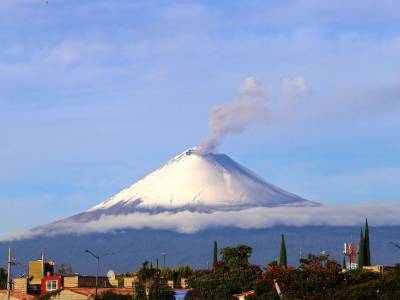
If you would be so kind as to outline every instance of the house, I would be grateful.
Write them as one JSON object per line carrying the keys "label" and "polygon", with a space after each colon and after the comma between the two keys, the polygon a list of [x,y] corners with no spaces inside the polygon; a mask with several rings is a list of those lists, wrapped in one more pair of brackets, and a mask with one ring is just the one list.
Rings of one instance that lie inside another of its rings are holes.
{"label": "house", "polygon": [[384,266],[382,265],[375,265],[371,266],[363,266],[363,271],[366,271],[376,273],[380,273],[382,274],[384,270]]}
{"label": "house", "polygon": [[[77,274],[73,274],[75,275],[71,275],[63,276],[63,287],[68,288],[88,288],[95,287],[96,285],[96,276],[85,276]],[[98,287],[101,288],[108,288],[112,286],[109,282],[109,278],[105,276],[98,276]]]}
{"label": "house", "polygon": [[137,276],[133,276],[135,277],[124,277],[123,280],[123,287],[126,288],[133,288],[135,283],[139,282],[138,281],[138,280]]}
{"label": "house", "polygon": [[48,273],[47,276],[43,277],[41,283],[41,295],[60,289],[63,285],[62,280],[63,279],[62,276],[54,275],[52,275]]}
{"label": "house", "polygon": [[[12,290],[11,292],[10,290],[10,300],[33,300],[37,297],[34,295],[32,295],[18,291],[16,291]],[[7,294],[7,290],[5,289],[1,289],[0,292],[0,300],[4,300],[8,299]]]}
{"label": "house", "polygon": [[181,278],[181,286],[183,289],[187,289],[189,287],[188,283],[188,279],[186,278]]}
{"label": "house", "polygon": [[[95,298],[96,288],[64,288],[49,299],[56,300],[92,300]],[[112,294],[127,296],[132,297],[133,293],[133,290],[128,288],[98,288],[98,295],[101,295],[107,292],[114,293]],[[32,299],[27,299],[30,300]]]}

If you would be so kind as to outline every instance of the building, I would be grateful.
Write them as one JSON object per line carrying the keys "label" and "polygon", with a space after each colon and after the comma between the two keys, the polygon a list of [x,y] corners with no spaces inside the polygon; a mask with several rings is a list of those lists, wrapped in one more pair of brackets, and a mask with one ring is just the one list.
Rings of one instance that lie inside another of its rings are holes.
{"label": "building", "polygon": [[45,275],[46,274],[54,274],[54,269],[55,263],[52,261],[35,260],[31,260],[28,264],[28,276],[30,285],[36,285],[40,286],[41,284],[41,280]]}
{"label": "building", "polygon": [[[63,287],[68,288],[91,288],[96,286],[96,276],[84,276],[76,274],[75,275],[71,275],[63,276]],[[109,278],[105,276],[99,276],[98,279],[98,287],[101,288],[108,288],[113,286],[109,283]]]}
{"label": "building", "polygon": [[[50,298],[53,300],[90,300],[95,298],[95,288],[91,287],[92,288],[65,288],[55,295]],[[122,295],[132,297],[133,293],[133,290],[128,288],[98,288],[98,296],[108,292],[114,294],[118,295]],[[32,299],[27,299],[30,300]]]}
{"label": "building", "polygon": [[59,289],[63,287],[62,276],[47,274],[47,276],[43,277],[41,283],[41,295],[43,295],[49,292],[51,292]]}
{"label": "building", "polygon": [[[37,295],[33,295],[18,291],[14,290],[13,290],[11,291],[10,292],[10,300],[32,300],[36,299]],[[0,289],[0,300],[5,300],[8,298],[7,295],[7,290],[5,289]]]}
{"label": "building", "polygon": [[363,271],[366,271],[375,273],[379,273],[383,274],[384,268],[384,266],[382,265],[375,265],[371,266],[363,266]]}

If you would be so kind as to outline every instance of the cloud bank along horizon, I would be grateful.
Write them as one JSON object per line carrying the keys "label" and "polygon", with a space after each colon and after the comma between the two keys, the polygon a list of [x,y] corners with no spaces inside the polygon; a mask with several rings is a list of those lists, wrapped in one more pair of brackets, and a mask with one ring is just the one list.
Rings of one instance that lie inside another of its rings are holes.
{"label": "cloud bank along horizon", "polygon": [[[244,81],[240,89],[239,98],[220,106],[214,106],[211,110],[208,122],[210,130],[209,136],[200,144],[199,149],[205,152],[214,152],[222,141],[227,135],[240,133],[253,126],[273,124],[282,120],[285,116],[272,111],[272,106],[264,90],[261,82],[254,76],[249,76]],[[303,76],[297,76],[291,79],[283,79],[280,89],[281,95],[285,99],[306,95],[309,89],[308,84]]]}
{"label": "cloud bank along horizon", "polygon": [[29,230],[14,231],[0,237],[1,241],[8,241],[31,238],[38,236],[52,236],[73,233],[79,234],[112,232],[116,230],[149,228],[159,230],[172,230],[180,233],[191,234],[210,228],[223,227],[234,227],[244,229],[256,229],[267,228],[279,225],[288,226],[362,226],[367,217],[371,226],[400,226],[400,207],[395,204],[387,204],[379,204],[348,205],[345,210],[340,205],[325,205],[314,207],[281,206],[277,207],[257,207],[232,211],[217,211],[209,213],[193,212],[187,210],[178,212],[165,212],[153,214],[140,212],[123,215],[101,215],[99,219],[84,223],[80,222],[55,223]]}

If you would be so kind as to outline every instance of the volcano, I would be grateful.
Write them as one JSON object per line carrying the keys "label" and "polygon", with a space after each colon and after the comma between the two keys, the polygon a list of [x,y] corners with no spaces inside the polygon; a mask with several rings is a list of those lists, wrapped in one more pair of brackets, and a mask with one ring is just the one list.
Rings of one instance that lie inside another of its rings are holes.
{"label": "volcano", "polygon": [[232,210],[254,207],[272,207],[282,205],[315,205],[315,203],[283,190],[267,182],[248,169],[242,166],[224,154],[204,153],[196,149],[189,149],[168,162],[162,167],[122,191],[111,198],[88,210],[87,213],[95,212],[108,214],[113,213],[126,213],[134,211],[158,212],[165,211],[180,211],[184,210],[197,211]]}
{"label": "volcano", "polygon": [[[367,207],[341,209],[310,201],[288,192],[269,183],[225,154],[207,153],[195,148],[188,150],[173,158],[160,168],[103,202],[77,215],[23,232],[12,234],[0,241],[0,255],[6,256],[8,247],[12,246],[15,254],[21,260],[32,259],[32,253],[40,253],[41,249],[46,249],[47,256],[59,262],[70,262],[78,272],[94,272],[93,265],[84,252],[86,248],[98,252],[119,253],[104,262],[103,273],[109,269],[124,272],[136,269],[143,261],[159,257],[161,251],[167,253],[170,265],[188,264],[201,268],[210,257],[213,243],[216,239],[223,246],[246,244],[254,247],[254,262],[264,265],[276,257],[281,234],[285,234],[290,249],[289,260],[293,265],[297,263],[296,249],[303,249],[304,253],[319,253],[324,249],[340,260],[343,242],[358,234],[365,215],[374,224],[382,227],[371,227],[373,253],[375,262],[392,264],[397,257],[387,255],[391,245],[387,242],[398,239],[398,214],[398,208],[394,207],[371,209]],[[392,226],[384,226],[387,222]]]}
{"label": "volcano", "polygon": [[[207,227],[208,220],[202,220],[211,215],[247,211],[251,214],[251,209],[264,208],[291,207],[310,207],[319,206],[319,203],[307,200],[288,192],[269,183],[225,154],[207,153],[194,148],[187,150],[170,160],[166,164],[110,198],[84,212],[62,220],[30,230],[27,236],[34,235],[82,232],[119,230],[117,229],[151,227],[160,228],[156,225],[168,223],[167,228],[188,232]],[[179,224],[183,219],[186,224],[174,226],[174,219]],[[201,223],[201,226],[192,227],[191,223]],[[231,219],[236,217],[231,215]]]}

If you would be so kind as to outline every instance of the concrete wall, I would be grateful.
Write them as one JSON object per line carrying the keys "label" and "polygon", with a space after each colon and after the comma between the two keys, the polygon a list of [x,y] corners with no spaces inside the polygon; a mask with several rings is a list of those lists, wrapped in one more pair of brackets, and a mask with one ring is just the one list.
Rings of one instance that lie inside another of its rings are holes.
{"label": "concrete wall", "polygon": [[15,278],[13,281],[14,284],[13,287],[14,290],[19,291],[25,293],[27,293],[28,286],[28,282],[27,278]]}
{"label": "concrete wall", "polygon": [[69,290],[62,290],[59,294],[53,297],[52,298],[52,299],[57,300],[85,300],[89,299],[89,297],[84,295],[79,294]]}
{"label": "concrete wall", "polygon": [[[67,288],[84,287],[95,287],[96,283],[96,277],[94,276],[81,276],[77,275],[75,276],[65,276],[63,280],[63,286]],[[98,280],[98,287],[100,288],[109,287],[110,285],[107,277],[99,277]]]}

